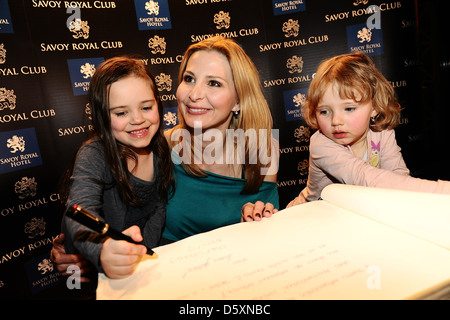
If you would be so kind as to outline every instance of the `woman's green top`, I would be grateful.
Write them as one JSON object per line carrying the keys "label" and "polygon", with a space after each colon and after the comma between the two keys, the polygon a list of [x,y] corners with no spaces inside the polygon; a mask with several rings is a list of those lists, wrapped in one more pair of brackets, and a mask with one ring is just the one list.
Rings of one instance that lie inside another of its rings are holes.
{"label": "woman's green top", "polygon": [[240,222],[241,218],[241,209],[244,204],[248,202],[254,203],[259,200],[265,203],[269,202],[273,204],[275,208],[279,208],[279,197],[276,183],[264,181],[261,186],[258,193],[252,194],[240,194],[245,184],[245,179],[227,177],[208,172],[206,177],[197,177],[187,174],[181,165],[173,164],[176,184],[174,196],[169,199],[166,211],[166,224],[163,233],[163,242],[168,242],[177,241],[187,237],[193,235]]}

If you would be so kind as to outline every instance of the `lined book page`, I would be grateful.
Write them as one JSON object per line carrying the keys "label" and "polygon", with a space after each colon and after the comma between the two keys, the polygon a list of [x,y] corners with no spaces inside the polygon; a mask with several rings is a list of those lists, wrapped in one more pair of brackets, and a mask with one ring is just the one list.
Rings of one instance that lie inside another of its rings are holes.
{"label": "lined book page", "polygon": [[160,258],[141,261],[133,275],[126,279],[111,280],[100,273],[97,294],[98,299],[335,299],[407,299],[422,295],[430,289],[444,285],[450,277],[450,255],[447,250],[348,211],[324,201],[316,201],[281,211],[271,218],[259,222],[241,223],[193,236],[175,243],[153,249]]}

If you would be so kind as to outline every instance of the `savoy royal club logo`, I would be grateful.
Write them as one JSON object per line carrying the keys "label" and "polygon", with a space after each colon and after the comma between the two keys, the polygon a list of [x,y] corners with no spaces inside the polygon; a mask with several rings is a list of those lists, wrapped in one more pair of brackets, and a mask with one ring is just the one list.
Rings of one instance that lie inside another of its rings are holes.
{"label": "savoy royal club logo", "polygon": [[172,29],[168,0],[135,0],[134,2],[139,30],[166,29]]}
{"label": "savoy royal club logo", "polygon": [[294,133],[294,137],[296,142],[301,143],[309,144],[309,143],[311,132],[310,128],[308,126],[300,125],[299,127],[295,129]]}
{"label": "savoy royal club logo", "polygon": [[231,20],[230,16],[228,12],[220,11],[220,12],[214,15],[214,20],[213,20],[216,25],[216,29],[220,30],[221,29],[229,29],[231,21]]}
{"label": "savoy royal club logo", "polygon": [[6,52],[7,52],[5,48],[4,49],[4,45],[2,42],[0,45],[0,64],[4,64],[6,61]]}
{"label": "savoy royal club logo", "polygon": [[295,55],[293,56],[287,60],[286,66],[289,71],[289,73],[293,74],[294,73],[301,73],[303,70],[303,62],[302,57],[299,57]]}
{"label": "savoy royal club logo", "polygon": [[282,30],[284,33],[286,38],[292,37],[290,36],[297,37],[299,34],[300,26],[298,20],[289,19],[288,21],[283,23]]}
{"label": "savoy royal club logo", "polygon": [[159,75],[155,76],[155,81],[159,91],[171,91],[172,89],[172,81],[171,76],[164,73],[160,73]]}
{"label": "savoy royal club logo", "polygon": [[11,110],[15,109],[16,105],[16,96],[13,89],[10,90],[5,88],[0,88],[0,110],[10,109]]}
{"label": "savoy royal club logo", "polygon": [[69,27],[69,31],[73,33],[73,38],[78,39],[82,38],[84,39],[88,39],[89,37],[89,30],[90,28],[87,21],[83,21],[79,18],[76,19],[71,21],[68,26]]}
{"label": "savoy royal club logo", "polygon": [[36,195],[37,189],[37,184],[34,177],[33,178],[23,177],[20,179],[22,180],[16,181],[15,186],[15,192],[21,200],[29,196],[33,197],[34,196]]}
{"label": "savoy royal club logo", "polygon": [[166,52],[166,47],[167,45],[164,37],[160,37],[157,35],[156,34],[153,38],[149,38],[148,46],[150,49],[152,54],[165,54]]}
{"label": "savoy royal club logo", "polygon": [[37,236],[44,236],[45,234],[45,230],[46,224],[44,220],[44,218],[32,218],[31,221],[25,223],[24,229],[24,233],[26,233],[30,239],[31,239]]}

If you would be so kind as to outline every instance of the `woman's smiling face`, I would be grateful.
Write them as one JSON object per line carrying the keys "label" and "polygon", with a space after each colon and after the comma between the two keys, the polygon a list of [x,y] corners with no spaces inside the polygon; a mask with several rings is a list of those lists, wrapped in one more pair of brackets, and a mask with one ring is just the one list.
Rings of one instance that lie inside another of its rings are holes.
{"label": "woman's smiling face", "polygon": [[223,131],[228,129],[232,115],[232,111],[240,110],[239,104],[232,73],[230,65],[226,57],[222,54],[216,51],[209,51],[201,50],[192,54],[188,61],[183,75],[183,79],[178,88],[176,95],[179,105],[179,109],[187,126],[194,129],[194,122],[199,121],[203,130],[211,128],[215,128]]}

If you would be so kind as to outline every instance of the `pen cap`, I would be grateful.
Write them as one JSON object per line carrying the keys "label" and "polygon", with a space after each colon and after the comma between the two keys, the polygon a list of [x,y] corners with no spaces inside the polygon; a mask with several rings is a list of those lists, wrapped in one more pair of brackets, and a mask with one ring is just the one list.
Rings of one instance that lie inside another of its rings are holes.
{"label": "pen cap", "polygon": [[91,214],[85,210],[80,206],[75,204],[67,210],[66,215],[74,220],[87,227],[95,231],[100,233],[104,233],[105,223],[101,221],[96,217]]}

